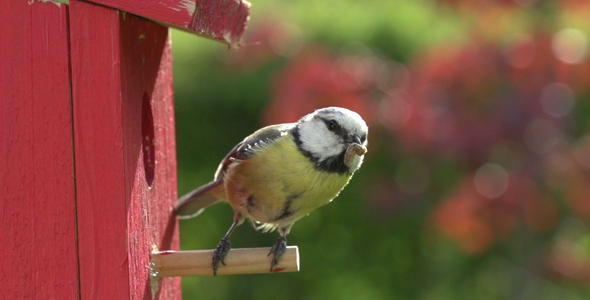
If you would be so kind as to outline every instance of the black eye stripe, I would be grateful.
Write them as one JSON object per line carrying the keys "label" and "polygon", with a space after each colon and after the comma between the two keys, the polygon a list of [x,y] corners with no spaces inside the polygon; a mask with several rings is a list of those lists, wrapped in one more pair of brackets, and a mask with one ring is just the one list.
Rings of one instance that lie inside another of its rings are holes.
{"label": "black eye stripe", "polygon": [[322,119],[328,129],[338,135],[342,135],[344,133],[344,129],[338,124],[338,122],[332,119]]}
{"label": "black eye stripe", "polygon": [[328,130],[332,131],[335,134],[345,140],[346,140],[348,136],[348,132],[335,120],[331,119],[322,119],[326,126]]}
{"label": "black eye stripe", "polygon": [[335,120],[329,120],[327,123],[328,129],[333,130],[331,131],[335,131],[340,127],[339,125]]}

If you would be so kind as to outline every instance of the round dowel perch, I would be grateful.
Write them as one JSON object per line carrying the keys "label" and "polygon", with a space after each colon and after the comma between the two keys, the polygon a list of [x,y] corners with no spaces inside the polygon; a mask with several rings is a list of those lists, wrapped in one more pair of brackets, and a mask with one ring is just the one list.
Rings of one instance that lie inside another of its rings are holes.
{"label": "round dowel perch", "polygon": [[[226,265],[221,265],[216,274],[220,275],[283,272],[295,272],[299,271],[299,254],[297,246],[289,246],[281,258],[278,265],[271,272],[270,267],[272,257],[268,256],[269,248],[245,248],[231,249],[225,259]],[[152,267],[159,277],[185,276],[213,275],[212,260],[213,250],[202,250],[180,251],[169,250],[167,251],[156,251],[152,252]]]}

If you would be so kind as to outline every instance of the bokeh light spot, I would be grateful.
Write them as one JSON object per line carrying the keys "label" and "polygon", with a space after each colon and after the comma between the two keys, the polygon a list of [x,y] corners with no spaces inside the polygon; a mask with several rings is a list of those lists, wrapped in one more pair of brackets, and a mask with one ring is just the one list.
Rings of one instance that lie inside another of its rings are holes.
{"label": "bokeh light spot", "polygon": [[555,56],[562,61],[569,64],[577,64],[582,62],[586,58],[588,47],[588,40],[586,34],[580,30],[573,28],[565,28],[554,35],[552,45]]}
{"label": "bokeh light spot", "polygon": [[477,192],[483,196],[490,199],[498,198],[505,193],[508,187],[509,180],[509,176],[505,168],[498,164],[492,163],[487,163],[480,167],[476,172],[474,178],[474,184]]}
{"label": "bokeh light spot", "polygon": [[544,111],[550,116],[555,117],[564,117],[570,113],[574,105],[574,94],[572,90],[568,85],[561,83],[551,83],[545,87],[542,91],[540,101]]}

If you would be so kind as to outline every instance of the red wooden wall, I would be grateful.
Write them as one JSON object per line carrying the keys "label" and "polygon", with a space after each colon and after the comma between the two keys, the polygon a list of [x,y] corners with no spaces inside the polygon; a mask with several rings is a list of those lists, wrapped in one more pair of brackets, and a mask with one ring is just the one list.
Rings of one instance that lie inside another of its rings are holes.
{"label": "red wooden wall", "polygon": [[0,5],[0,243],[2,247],[0,259],[0,299],[73,299],[78,295],[77,254],[74,165],[70,89],[69,83],[68,16],[67,9],[53,4],[28,5],[26,1],[1,0]]}
{"label": "red wooden wall", "polygon": [[[215,39],[235,43],[244,30],[249,4],[238,0],[197,0],[192,9],[180,12],[169,5],[187,5],[191,1],[117,0],[94,1],[113,8],[82,1],[70,0],[70,5],[22,0],[0,0],[0,244],[3,248],[0,258],[0,299],[152,299],[148,275],[149,254],[153,245],[161,249],[178,249],[177,221],[169,216],[176,198],[176,172],[171,60],[169,31],[164,25],[118,10],[127,8],[135,13]],[[162,279],[157,299],[180,299],[180,280],[176,278]]]}
{"label": "red wooden wall", "polygon": [[[142,299],[149,295],[149,281],[147,270],[152,243],[162,249],[178,248],[176,221],[167,222],[176,197],[176,175],[170,50],[167,28],[144,19],[112,9],[76,1],[70,4],[71,64],[75,152],[80,283],[82,299]],[[179,296],[179,279],[166,279],[162,286],[160,299],[173,299]]]}

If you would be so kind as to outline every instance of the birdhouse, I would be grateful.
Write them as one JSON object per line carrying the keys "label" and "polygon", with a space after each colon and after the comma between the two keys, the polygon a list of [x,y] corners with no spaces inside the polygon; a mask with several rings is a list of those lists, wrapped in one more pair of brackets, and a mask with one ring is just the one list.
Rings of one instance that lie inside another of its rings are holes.
{"label": "birdhouse", "polygon": [[0,206],[2,257],[0,261],[0,291],[3,299],[153,299],[180,299],[180,281],[177,277],[160,280],[158,293],[150,293],[150,251],[155,246],[161,249],[178,249],[178,223],[170,214],[177,197],[173,95],[169,26],[237,46],[249,16],[249,3],[239,0],[1,0],[0,6]]}

